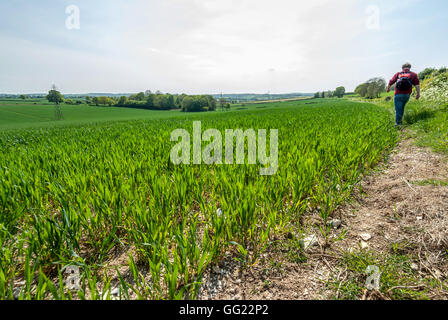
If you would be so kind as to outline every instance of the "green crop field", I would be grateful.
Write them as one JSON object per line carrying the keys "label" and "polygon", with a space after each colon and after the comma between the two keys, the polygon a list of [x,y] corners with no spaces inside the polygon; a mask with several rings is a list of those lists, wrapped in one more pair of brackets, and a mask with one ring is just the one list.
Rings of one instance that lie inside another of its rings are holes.
{"label": "green crop field", "polygon": [[62,105],[62,111],[65,118],[61,121],[54,121],[54,105],[42,100],[29,101],[9,100],[0,100],[0,130],[21,128],[62,126],[83,124],[95,122],[102,122],[124,120],[151,119],[184,116],[180,111],[153,111],[140,109],[136,109],[112,107],[103,107],[89,106],[84,104],[72,106],[68,105]]}
{"label": "green crop field", "polygon": [[[162,112],[81,106],[63,107],[65,119],[61,127],[52,125],[52,106],[13,105],[3,102],[0,113],[0,138],[0,296],[12,299],[17,282],[24,283],[18,295],[20,299],[99,299],[103,291],[109,299],[111,287],[120,287],[120,298],[163,299],[196,298],[205,270],[229,254],[243,265],[254,265],[269,241],[293,228],[299,232],[304,232],[300,217],[307,211],[317,209],[322,220],[321,232],[325,237],[329,231],[327,223],[336,207],[347,200],[362,175],[380,161],[398,140],[389,111],[373,105],[334,99],[318,100],[269,104],[225,112],[186,115],[176,111]],[[279,165],[277,175],[259,176],[259,165],[173,165],[170,160],[170,151],[174,144],[170,139],[171,132],[180,127],[192,132],[193,120],[202,120],[202,131],[213,127],[224,133],[225,129],[279,129]],[[78,266],[81,274],[80,288],[75,291],[64,290],[63,279],[66,266]],[[118,265],[115,258],[124,254],[126,259]],[[21,129],[13,128],[14,120]]]}
{"label": "green crop field", "polygon": [[[0,99],[0,130],[16,129],[21,128],[39,128],[58,127],[80,125],[84,125],[88,123],[97,123],[115,121],[140,120],[151,120],[173,118],[188,118],[192,114],[183,113],[178,110],[162,111],[114,107],[104,107],[90,106],[85,104],[72,106],[63,104],[61,106],[64,118],[62,121],[54,121],[54,104],[41,99],[31,99],[23,101],[18,99]],[[256,110],[284,106],[285,103],[280,103],[270,103],[248,104],[244,106],[239,105],[234,107],[234,111]],[[203,114],[202,116],[211,116],[208,114]],[[217,113],[223,112],[219,109]]]}

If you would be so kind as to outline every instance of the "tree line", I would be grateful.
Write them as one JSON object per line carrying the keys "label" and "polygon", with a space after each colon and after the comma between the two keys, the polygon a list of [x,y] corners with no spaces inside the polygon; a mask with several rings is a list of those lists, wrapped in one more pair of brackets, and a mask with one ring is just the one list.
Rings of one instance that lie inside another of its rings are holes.
{"label": "tree line", "polygon": [[420,81],[423,81],[428,78],[432,76],[437,76],[441,74],[445,73],[448,71],[447,67],[441,67],[440,69],[432,68],[426,68],[418,74]]}
{"label": "tree line", "polygon": [[[180,95],[164,94],[159,91],[153,93],[149,91],[136,93],[130,96],[113,97],[103,96],[93,97],[87,96],[85,99],[87,104],[93,106],[113,106],[131,108],[136,108],[154,110],[165,110],[180,109],[184,112],[196,112],[215,111],[217,106],[217,101],[212,95],[190,95],[182,94]],[[60,92],[53,88],[46,97],[49,102],[54,102],[57,106],[61,103],[72,104],[82,104],[78,101],[74,101],[70,99],[66,100]]]}
{"label": "tree line", "polygon": [[315,93],[314,98],[329,98],[334,97],[341,98],[345,95],[346,91],[345,87],[341,86],[339,87],[337,87],[334,91],[328,90],[330,91],[324,91]]}
{"label": "tree line", "polygon": [[[120,107],[139,108],[154,110],[163,110],[180,109],[184,112],[193,112],[216,111],[217,100],[212,95],[190,95],[182,94],[180,95],[164,94],[160,92],[153,93],[148,91],[145,93],[141,92],[130,96],[129,98],[125,96],[120,97],[116,102],[116,105]],[[113,101],[106,101],[109,105]]]}

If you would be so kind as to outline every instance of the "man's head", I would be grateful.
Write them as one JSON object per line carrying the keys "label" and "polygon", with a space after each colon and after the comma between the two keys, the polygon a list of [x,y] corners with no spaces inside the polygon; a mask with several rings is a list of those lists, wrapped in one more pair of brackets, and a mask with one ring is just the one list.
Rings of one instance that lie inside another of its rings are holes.
{"label": "man's head", "polygon": [[406,70],[410,70],[412,66],[411,65],[411,64],[407,62],[408,63],[403,64],[402,68],[404,72]]}

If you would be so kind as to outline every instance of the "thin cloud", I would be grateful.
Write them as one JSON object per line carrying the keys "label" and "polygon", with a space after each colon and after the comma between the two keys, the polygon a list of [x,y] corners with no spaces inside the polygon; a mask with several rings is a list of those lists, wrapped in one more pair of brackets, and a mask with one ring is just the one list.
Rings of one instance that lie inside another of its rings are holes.
{"label": "thin cloud", "polygon": [[[64,1],[54,5],[54,1],[44,0],[37,2],[4,2],[0,4],[0,40],[7,44],[0,53],[0,90],[7,92],[29,92],[44,91],[55,81],[67,92],[101,91],[106,92],[134,92],[148,89],[169,92],[201,93],[230,92],[311,92],[331,89],[343,84],[350,91],[359,83],[373,76],[386,76],[405,60],[412,60],[418,66],[442,64],[448,44],[441,43],[447,22],[437,18],[447,2],[411,0],[403,2],[343,0],[316,0],[312,1],[280,0],[275,2],[266,0],[135,0],[116,2],[102,0],[94,1],[76,0],[81,10],[81,30],[70,31],[65,28],[65,6],[74,1]],[[366,7],[373,4],[380,9],[381,30],[369,30],[366,26]],[[396,25],[408,16],[416,16],[419,28],[405,37],[397,36]],[[411,42],[414,37],[420,41],[417,47]],[[406,51],[406,46],[415,47]]]}

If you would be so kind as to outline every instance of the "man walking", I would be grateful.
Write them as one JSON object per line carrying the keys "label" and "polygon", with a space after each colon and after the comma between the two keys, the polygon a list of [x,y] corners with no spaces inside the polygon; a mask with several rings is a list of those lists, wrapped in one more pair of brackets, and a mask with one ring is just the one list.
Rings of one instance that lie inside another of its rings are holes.
{"label": "man walking", "polygon": [[415,86],[417,91],[416,99],[418,100],[420,97],[420,82],[417,74],[410,71],[411,67],[411,63],[405,63],[402,67],[402,72],[397,72],[394,76],[390,81],[386,92],[390,92],[392,84],[396,84],[395,91],[395,99],[394,99],[396,114],[396,126],[401,125],[405,107],[409,100],[413,90],[413,86]]}

